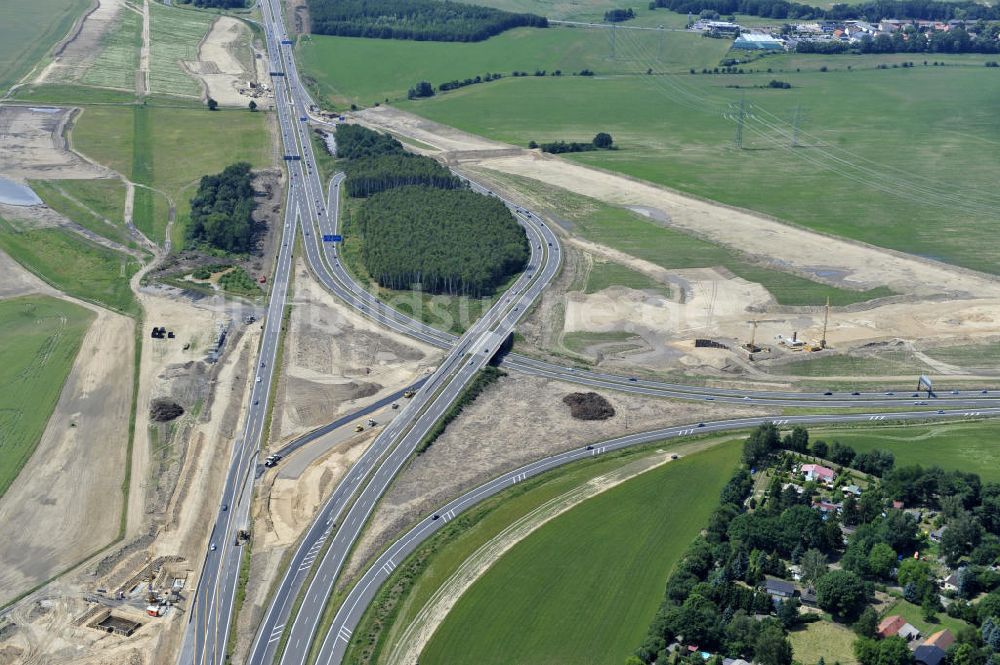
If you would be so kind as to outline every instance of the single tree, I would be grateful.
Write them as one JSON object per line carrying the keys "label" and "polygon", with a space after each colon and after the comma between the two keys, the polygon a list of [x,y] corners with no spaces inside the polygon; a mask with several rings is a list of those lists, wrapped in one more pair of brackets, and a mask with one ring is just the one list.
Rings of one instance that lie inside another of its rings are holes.
{"label": "single tree", "polygon": [[819,607],[841,618],[850,620],[858,616],[865,605],[867,594],[864,582],[854,573],[846,570],[836,570],[828,573],[818,580],[816,584],[817,600]]}
{"label": "single tree", "polygon": [[813,584],[828,572],[827,557],[823,552],[817,549],[809,549],[803,554],[800,566],[800,572],[802,580],[808,583]]}
{"label": "single tree", "polygon": [[255,112],[256,111],[258,107],[257,103],[253,100],[251,100],[248,105],[248,107],[251,112]]}
{"label": "single tree", "polygon": [[601,149],[607,149],[611,148],[613,144],[613,140],[610,134],[604,132],[600,132],[594,137],[593,142],[594,146]]}
{"label": "single tree", "polygon": [[207,101],[207,106],[210,111],[216,111],[218,106],[218,102],[213,98],[209,97]]}

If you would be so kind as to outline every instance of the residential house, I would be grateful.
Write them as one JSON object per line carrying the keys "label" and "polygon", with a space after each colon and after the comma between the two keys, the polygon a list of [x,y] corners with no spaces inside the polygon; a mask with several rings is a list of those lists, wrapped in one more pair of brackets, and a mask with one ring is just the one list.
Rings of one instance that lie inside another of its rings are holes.
{"label": "residential house", "polygon": [[844,495],[852,494],[859,497],[862,493],[862,489],[858,486],[853,484],[852,485],[848,485],[841,488]]}
{"label": "residential house", "polygon": [[832,483],[836,476],[835,472],[831,469],[817,464],[803,464],[800,471],[805,477],[807,481],[814,481],[828,483]]}
{"label": "residential house", "polygon": [[876,632],[878,636],[884,639],[891,636],[896,635],[899,631],[906,623],[905,619],[900,615],[892,615],[886,617],[878,624]]}
{"label": "residential house", "polygon": [[935,542],[940,542],[942,538],[944,533],[947,529],[947,526],[943,526],[935,531],[933,531],[929,534],[930,539]]}
{"label": "residential house", "polygon": [[960,582],[958,572],[953,572],[942,580],[941,586],[946,591],[958,591]]}
{"label": "residential house", "polygon": [[816,591],[812,588],[806,588],[801,592],[800,599],[802,604],[809,607],[814,607],[818,604]]}
{"label": "residential house", "polygon": [[780,599],[782,600],[794,597],[795,592],[795,588],[793,584],[785,580],[769,577],[765,579],[764,590],[775,599]]}
{"label": "residential house", "polygon": [[923,646],[933,646],[943,650],[947,649],[956,641],[953,635],[948,629],[944,629],[930,635],[923,643]]}
{"label": "residential house", "polygon": [[893,500],[892,503],[892,507],[895,509],[900,510],[904,508],[904,502],[899,500]]}
{"label": "residential house", "polygon": [[947,655],[945,651],[938,647],[925,645],[920,645],[914,652],[914,658],[918,665],[940,665],[945,659]]}
{"label": "residential house", "polygon": [[842,503],[835,503],[825,500],[819,500],[812,505],[823,514],[838,513],[842,510]]}
{"label": "residential house", "polygon": [[920,631],[915,627],[912,624],[906,623],[898,631],[896,635],[903,638],[909,642],[919,639],[921,635]]}

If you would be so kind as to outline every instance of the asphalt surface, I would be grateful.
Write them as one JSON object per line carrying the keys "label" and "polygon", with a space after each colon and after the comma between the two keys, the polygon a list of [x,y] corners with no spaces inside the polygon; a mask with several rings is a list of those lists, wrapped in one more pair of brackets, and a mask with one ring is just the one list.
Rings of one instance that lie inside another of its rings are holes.
{"label": "asphalt surface", "polygon": [[[827,416],[791,416],[779,419],[769,417],[740,419],[710,423],[685,425],[638,433],[575,449],[539,460],[504,474],[458,497],[422,520],[408,532],[389,546],[350,590],[340,607],[325,637],[316,661],[317,665],[336,665],[342,661],[354,630],[380,587],[405,558],[439,529],[460,514],[484,500],[520,482],[571,462],[632,446],[693,435],[744,429],[768,422],[775,422],[784,425],[812,425],[834,423],[864,422],[885,416],[881,414],[839,414]],[[948,411],[942,416],[932,416],[925,411],[891,414],[890,418],[901,421],[922,420],[932,417],[952,418],[966,416],[963,411]],[[1000,416],[1000,407],[982,412],[983,416]]]}
{"label": "asphalt surface", "polygon": [[[288,634],[281,663],[305,663],[329,594],[349,552],[380,497],[417,444],[483,366],[558,270],[561,249],[557,238],[539,217],[505,200],[527,232],[532,250],[529,268],[510,289],[461,339],[438,331],[383,304],[354,281],[338,259],[336,243],[323,242],[323,235],[337,234],[340,173],[332,180],[327,198],[315,165],[308,122],[309,95],[300,81],[284,29],[276,0],[260,1],[271,69],[284,75],[273,77],[277,113],[290,180],[284,227],[261,349],[261,382],[255,383],[243,436],[237,443],[219,506],[235,506],[230,510],[220,510],[206,557],[179,663],[221,663],[228,635],[241,551],[234,544],[236,530],[246,525],[263,419],[269,398],[270,379],[290,269],[291,246],[300,220],[307,261],[324,286],[350,305],[381,325],[450,351],[440,367],[355,464],[325,504],[301,541],[254,640],[248,663],[271,663],[282,636]],[[905,395],[862,394],[829,396],[777,391],[750,391],[692,387],[562,367],[553,363],[511,354],[503,360],[506,367],[590,386],[656,396],[805,407],[900,407],[913,400]],[[1000,395],[966,392],[941,396],[940,403],[985,416]],[[349,639],[362,596],[340,622],[337,637],[325,636],[324,657],[337,658],[337,646]],[[789,417],[786,422],[847,422],[865,419],[869,415]],[[291,444],[297,449],[325,433],[319,430]],[[289,626],[288,618],[303,586],[301,609]],[[537,463],[557,465],[577,458],[557,456]],[[643,437],[664,438],[663,431],[632,436]],[[924,411],[907,417],[941,417]],[[478,192],[494,194],[474,183],[469,185]],[[724,425],[713,423],[700,431]],[[604,446],[632,444],[610,442]]]}

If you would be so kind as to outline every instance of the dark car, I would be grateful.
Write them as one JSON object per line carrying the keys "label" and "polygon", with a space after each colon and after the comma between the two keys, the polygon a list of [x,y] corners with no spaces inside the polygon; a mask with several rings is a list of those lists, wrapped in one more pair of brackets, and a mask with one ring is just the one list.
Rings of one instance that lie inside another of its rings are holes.
{"label": "dark car", "polygon": [[854,396],[860,396],[861,393],[858,391],[853,391],[851,394]]}
{"label": "dark car", "polygon": [[432,518],[432,520],[437,520],[439,519],[439,515],[438,514],[434,514]]}
{"label": "dark car", "polygon": [[832,396],[833,394],[833,392],[831,391],[827,391],[823,393],[826,396]]}

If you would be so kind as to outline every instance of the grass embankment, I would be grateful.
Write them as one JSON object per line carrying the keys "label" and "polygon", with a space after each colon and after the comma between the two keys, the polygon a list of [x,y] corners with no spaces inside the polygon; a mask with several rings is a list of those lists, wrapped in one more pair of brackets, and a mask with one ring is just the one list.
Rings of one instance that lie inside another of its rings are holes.
{"label": "grass embankment", "polygon": [[90,180],[63,180],[31,181],[30,185],[49,207],[88,230],[108,239],[127,246],[134,245],[124,224],[124,210],[126,194],[125,184],[116,179],[94,179]]}
{"label": "grass embankment", "polygon": [[892,295],[892,291],[884,287],[863,291],[847,290],[812,281],[792,274],[756,265],[736,252],[665,226],[640,214],[521,177],[491,173],[492,177],[513,183],[516,188],[533,194],[552,205],[554,214],[572,223],[572,232],[588,240],[626,253],[667,269],[722,267],[747,280],[763,285],[781,305],[822,305],[828,297],[832,305],[844,305]]}
{"label": "grass embankment", "polygon": [[176,219],[171,236],[175,248],[182,246],[190,211],[189,198],[194,195],[201,176],[218,172],[233,162],[248,161],[257,169],[272,165],[268,133],[265,126],[266,113],[251,113],[245,110],[222,110],[215,112],[200,109],[147,105],[124,107],[108,106],[88,107],[80,117],[72,134],[73,146],[89,157],[121,173],[134,182],[152,189],[137,187],[134,205],[134,220],[137,227],[159,244],[164,240],[170,204],[162,193],[173,199],[177,208]]}
{"label": "grass embankment", "polygon": [[140,307],[130,287],[129,280],[141,266],[136,259],[93,243],[72,232],[54,228],[34,229],[20,228],[0,218],[0,248],[23,266],[56,288],[72,296],[95,303],[133,317],[138,316]]}
{"label": "grass embankment", "polygon": [[1000,341],[991,344],[977,345],[966,345],[946,347],[925,350],[926,355],[936,360],[965,368],[988,368],[995,369],[996,359],[1000,358]]}
{"label": "grass embankment", "polygon": [[0,301],[0,392],[4,395],[0,418],[0,444],[4,453],[0,458],[0,497],[5,493],[37,446],[79,350],[84,334],[96,316],[91,311],[67,301],[41,296],[29,296]]}
{"label": "grass embankment", "polygon": [[493,366],[488,365],[479,371],[449,408],[427,433],[415,449],[416,455],[426,452],[452,421],[459,416],[464,408],[475,401],[478,396],[502,376],[506,376],[506,373]]}
{"label": "grass embankment", "polygon": [[[983,56],[949,57],[949,66],[923,66],[923,54],[914,68],[877,70],[880,56],[848,63],[833,57],[762,60],[752,64],[762,73],[739,75],[626,76],[504,79],[428,99],[401,103],[401,107],[447,125],[522,146],[533,140],[585,140],[601,130],[611,133],[620,150],[573,154],[568,159],[620,172],[712,200],[755,210],[813,229],[993,273],[1000,273],[1000,247],[993,240],[994,183],[1000,174],[1000,157],[981,147],[1000,142],[1000,126],[991,121],[998,70],[982,66]],[[734,123],[724,116],[743,97],[755,116],[744,131],[744,150],[733,149]],[[798,148],[790,147],[790,123],[798,106],[804,111]],[[792,85],[790,90],[759,88],[775,77]],[[764,126],[762,120],[777,122],[788,130],[786,136]],[[873,169],[873,174],[849,167],[834,159]],[[383,65],[406,69],[389,57]],[[905,191],[922,192],[911,196],[894,196]],[[625,30],[618,35],[628,43]]]}
{"label": "grass embankment", "polygon": [[922,372],[926,372],[929,368],[908,350],[904,349],[896,351],[885,351],[875,354],[861,356],[843,355],[827,355],[813,358],[801,353],[800,361],[774,366],[767,370],[772,374],[804,377],[847,376],[869,377],[878,376],[915,376]]}
{"label": "grass embankment", "polygon": [[618,352],[630,349],[641,348],[645,345],[641,337],[629,332],[621,331],[597,332],[576,331],[563,334],[562,344],[569,350],[578,353],[585,353],[588,347],[596,344],[609,345],[601,348],[605,352]]}
{"label": "grass embankment", "polygon": [[947,470],[973,470],[986,482],[1000,482],[1000,423],[993,420],[904,425],[887,427],[858,427],[810,430],[811,439],[823,439],[829,442],[836,440],[849,445],[859,452],[865,452],[874,448],[888,450],[895,455],[897,467],[918,464],[925,466],[937,465]]}
{"label": "grass embankment", "polygon": [[[362,664],[384,662],[385,650],[412,621],[432,596],[474,552],[513,523],[548,502],[597,477],[648,455],[654,449],[669,449],[676,444],[661,442],[590,458],[515,485],[462,514],[445,526],[401,564],[382,588],[355,631],[346,662]],[[705,447],[737,440],[731,436],[711,437],[702,442]]]}
{"label": "grass embankment", "polygon": [[737,445],[715,447],[654,469],[594,497],[545,524],[502,556],[458,601],[419,658],[424,664],[450,663],[459,652],[467,662],[538,664],[621,663],[642,639],[647,619],[655,613],[671,568],[695,535],[703,528],[718,500],[719,493],[740,454]]}
{"label": "grass embankment", "polygon": [[656,281],[641,273],[631,270],[620,264],[607,261],[595,261],[587,277],[584,292],[589,294],[598,292],[611,286],[621,286],[635,289],[655,292],[670,298],[671,290],[668,286]]}
{"label": "grass embankment", "polygon": [[138,71],[142,44],[142,17],[139,13],[124,9],[116,15],[115,23],[102,38],[99,47],[101,52],[79,78],[79,82],[88,85],[132,91],[136,91],[136,72]]}
{"label": "grass embankment", "polygon": [[67,34],[76,20],[83,15],[91,4],[89,0],[7,0],[3,6],[3,19],[0,23],[0,94],[24,76],[44,58],[49,49]]}
{"label": "grass embankment", "polygon": [[[340,105],[352,103],[370,105],[387,99],[394,102],[405,99],[408,89],[421,80],[427,80],[435,86],[456,79],[463,80],[490,72],[509,77],[513,71],[525,71],[532,75],[539,69],[549,74],[560,69],[563,79],[583,69],[589,69],[601,75],[645,72],[647,66],[629,58],[609,59],[607,30],[556,28],[544,29],[518,28],[478,43],[456,43],[370,39],[313,35],[300,41],[298,49],[305,75],[315,80],[322,99]],[[663,53],[656,66],[673,71],[687,71],[689,66],[705,67],[716,66],[730,45],[723,40],[704,39],[698,34],[672,33],[664,40]],[[637,37],[645,46],[658,53],[658,34],[645,32]],[[542,86],[558,77],[547,76],[538,80]],[[497,82],[475,84],[469,88],[491,87]]]}

